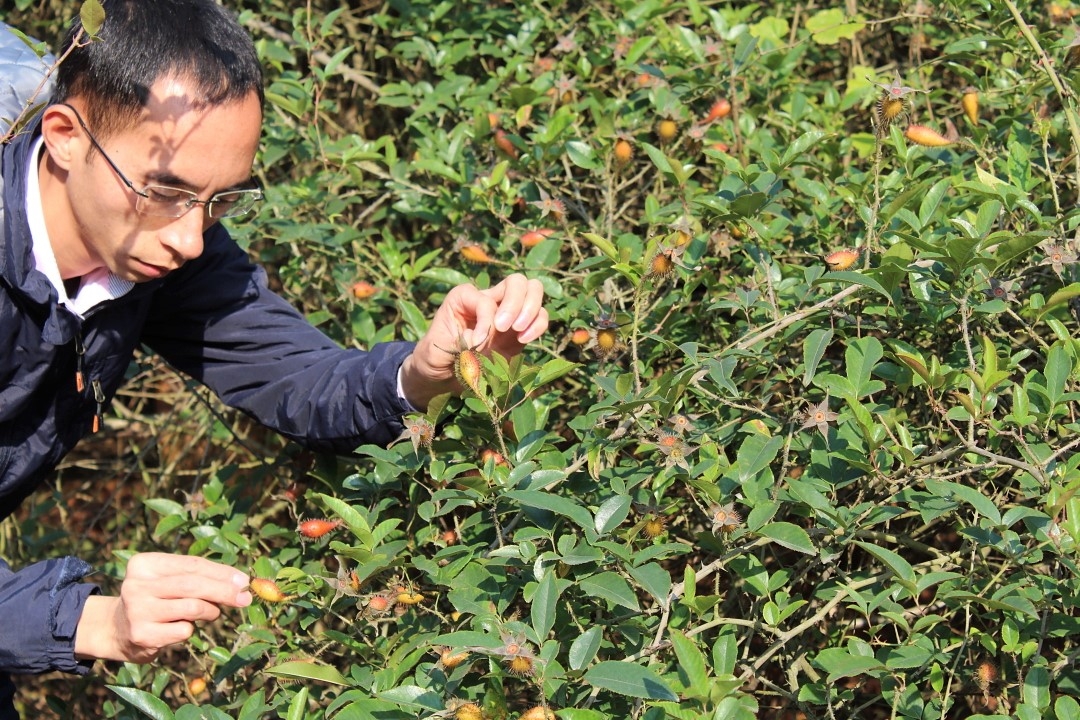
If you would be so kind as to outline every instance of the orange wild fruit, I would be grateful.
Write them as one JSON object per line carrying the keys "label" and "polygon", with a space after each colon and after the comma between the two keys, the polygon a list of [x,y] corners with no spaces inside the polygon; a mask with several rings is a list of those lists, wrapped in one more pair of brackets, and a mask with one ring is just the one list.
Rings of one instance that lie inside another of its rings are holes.
{"label": "orange wild fruit", "polygon": [[279,603],[284,602],[290,598],[284,594],[273,580],[266,578],[253,578],[248,585],[251,592],[264,601],[270,603]]}
{"label": "orange wild fruit", "polygon": [[356,281],[351,287],[351,292],[354,298],[362,300],[367,299],[375,295],[378,290],[374,285],[366,281]]}
{"label": "orange wild fruit", "polygon": [[508,156],[513,159],[517,159],[518,155],[518,150],[504,130],[500,128],[496,128],[494,141],[499,150]]}
{"label": "orange wild fruit", "polygon": [[705,123],[710,123],[723,118],[730,114],[731,110],[731,103],[725,98],[720,98],[712,105],[704,120]]}
{"label": "orange wild fruit", "polygon": [[673,251],[669,249],[659,251],[650,259],[648,277],[661,279],[666,277],[672,273],[674,269]]}
{"label": "orange wild fruit", "polygon": [[620,165],[625,165],[631,160],[633,153],[633,148],[629,141],[620,138],[614,145],[613,152],[616,162]]}
{"label": "orange wild fruit", "polygon": [[298,533],[305,538],[314,539],[320,538],[336,529],[341,524],[341,520],[313,519],[308,519],[299,523],[298,528]]}
{"label": "orange wild fruit", "polygon": [[458,540],[458,533],[454,530],[444,530],[440,535],[441,540],[448,545],[454,545]]}
{"label": "orange wild fruit", "polygon": [[1000,678],[1000,671],[995,663],[989,659],[983,659],[977,664],[975,672],[975,682],[978,687],[985,692],[989,690]]}
{"label": "orange wild fruit", "polygon": [[480,264],[490,263],[493,260],[483,247],[477,244],[464,244],[458,249],[464,259],[470,262]]}
{"label": "orange wild fruit", "polygon": [[675,138],[678,132],[678,124],[673,120],[669,119],[665,119],[660,121],[657,125],[656,131],[658,136],[662,142],[670,142]]}
{"label": "orange wild fruit", "polygon": [[912,124],[908,126],[903,135],[909,140],[919,145],[929,147],[943,147],[953,144],[953,142],[931,129],[925,126]]}
{"label": "orange wild fruit", "polygon": [[577,328],[572,333],[569,340],[574,344],[580,346],[586,345],[591,340],[591,335],[588,329],[582,328]]}
{"label": "orange wild fruit", "polygon": [[480,460],[482,464],[486,464],[489,459],[496,465],[506,466],[507,462],[502,454],[490,448],[485,448],[480,454]]}
{"label": "orange wild fruit", "polygon": [[530,230],[523,233],[520,239],[521,245],[528,249],[536,246],[545,239],[553,234],[555,230],[548,228],[541,228],[536,230]]}
{"label": "orange wild fruit", "polygon": [[367,609],[373,613],[380,614],[387,611],[391,606],[391,601],[386,595],[376,594],[369,598],[367,605]]}
{"label": "orange wild fruit", "polygon": [[840,271],[845,270],[853,266],[859,258],[860,254],[857,250],[849,249],[841,249],[830,253],[824,257],[824,261],[829,271]]}
{"label": "orange wild fruit", "polygon": [[979,98],[976,88],[969,86],[963,90],[961,101],[962,107],[966,115],[972,124],[978,124]]}
{"label": "orange wild fruit", "polygon": [[452,670],[466,661],[469,657],[468,652],[455,652],[452,648],[446,647],[439,652],[439,659],[438,664],[443,668],[447,670]]}
{"label": "orange wild fruit", "polygon": [[199,676],[192,679],[188,684],[188,689],[192,696],[199,696],[206,692],[207,686],[207,680],[203,677]]}

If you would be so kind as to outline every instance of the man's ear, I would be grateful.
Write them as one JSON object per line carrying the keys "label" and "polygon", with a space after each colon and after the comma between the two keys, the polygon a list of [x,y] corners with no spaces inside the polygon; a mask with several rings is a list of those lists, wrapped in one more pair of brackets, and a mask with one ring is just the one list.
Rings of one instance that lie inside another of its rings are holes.
{"label": "man's ear", "polygon": [[69,169],[73,159],[86,154],[88,141],[71,108],[61,104],[53,104],[46,108],[42,117],[42,136],[52,161],[65,170]]}

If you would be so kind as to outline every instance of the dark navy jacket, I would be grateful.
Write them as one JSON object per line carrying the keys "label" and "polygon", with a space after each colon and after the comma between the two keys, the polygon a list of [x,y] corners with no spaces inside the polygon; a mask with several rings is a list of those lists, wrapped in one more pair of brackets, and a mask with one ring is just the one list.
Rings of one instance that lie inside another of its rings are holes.
{"label": "dark navy jacket", "polygon": [[[93,387],[97,383],[108,402],[121,384],[135,347],[142,342],[179,369],[207,385],[230,406],[241,409],[269,427],[312,448],[347,453],[364,443],[386,444],[402,431],[400,416],[410,409],[397,395],[396,372],[414,345],[402,342],[377,345],[369,352],[342,349],[311,325],[283,299],[267,290],[264,273],[255,267],[219,223],[204,233],[204,254],[164,278],[135,286],[127,295],[94,308],[83,321],[58,304],[58,296],[44,274],[33,269],[30,235],[25,212],[25,171],[36,128],[2,147],[3,224],[0,228],[0,518],[5,517],[50,474],[60,459],[89,431],[97,408]],[[0,673],[86,672],[73,656],[74,631],[87,595],[97,588],[78,582],[92,568],[74,557],[46,561],[14,572],[0,560]],[[81,341],[84,390],[76,389],[77,346]],[[5,684],[0,681],[0,717],[4,717]]]}

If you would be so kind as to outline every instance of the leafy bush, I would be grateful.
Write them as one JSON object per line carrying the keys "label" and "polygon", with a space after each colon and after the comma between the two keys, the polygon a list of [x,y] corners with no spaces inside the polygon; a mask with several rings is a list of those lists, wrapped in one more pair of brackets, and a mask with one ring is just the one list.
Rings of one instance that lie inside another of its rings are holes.
{"label": "leafy bush", "polygon": [[[234,231],[317,326],[347,346],[418,336],[447,289],[462,281],[486,285],[515,270],[544,281],[554,328],[522,361],[485,360],[480,391],[434,404],[392,448],[361,447],[358,459],[309,457],[209,405],[181,404],[166,426],[142,397],[172,398],[177,382],[148,369],[112,425],[133,426],[132,455],[156,441],[161,470],[145,471],[143,530],[129,502],[115,525],[105,569],[117,573],[125,555],[155,545],[206,555],[274,581],[281,594],[206,628],[158,667],[125,666],[108,679],[116,695],[100,705],[104,717],[345,718],[453,717],[457,720],[646,718],[867,717],[1079,718],[1077,656],[1080,534],[1076,235],[1080,137],[1069,4],[861,2],[857,14],[796,4],[703,6],[690,0],[519,6],[421,1],[386,5],[253,3],[244,15],[270,72],[265,138],[258,169],[268,188],[269,208]],[[338,524],[327,536],[306,540],[294,530],[299,519],[324,516]],[[956,139],[924,148],[904,135],[916,123]],[[198,462],[166,460],[195,433]]]}

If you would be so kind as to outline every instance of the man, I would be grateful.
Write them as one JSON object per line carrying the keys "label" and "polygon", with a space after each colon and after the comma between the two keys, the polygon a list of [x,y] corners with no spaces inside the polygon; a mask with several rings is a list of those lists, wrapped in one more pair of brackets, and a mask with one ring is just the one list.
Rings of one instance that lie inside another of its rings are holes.
{"label": "man", "polygon": [[[345,453],[366,442],[386,443],[401,432],[401,414],[424,407],[437,394],[458,389],[449,352],[461,341],[510,356],[544,333],[548,320],[539,283],[514,274],[487,291],[464,285],[451,290],[419,343],[386,343],[365,352],[338,348],[266,287],[265,280],[218,221],[247,211],[262,197],[250,175],[261,129],[262,77],[252,42],[233,17],[210,0],[103,0],[107,20],[91,44],[75,23],[68,37],[51,101],[2,152],[3,220],[0,238],[0,518],[10,514],[81,437],[99,427],[101,413],[119,386],[136,344],[145,343],[176,367],[206,384],[230,405],[310,447]],[[84,672],[94,658],[141,662],[152,660],[163,647],[187,640],[195,622],[216,619],[223,606],[243,607],[251,602],[245,573],[201,558],[149,553],[132,557],[118,597],[108,597],[80,579],[92,568],[74,557],[52,560],[13,572],[0,562],[0,673]],[[13,717],[12,685],[5,675],[0,686],[0,718]]]}

